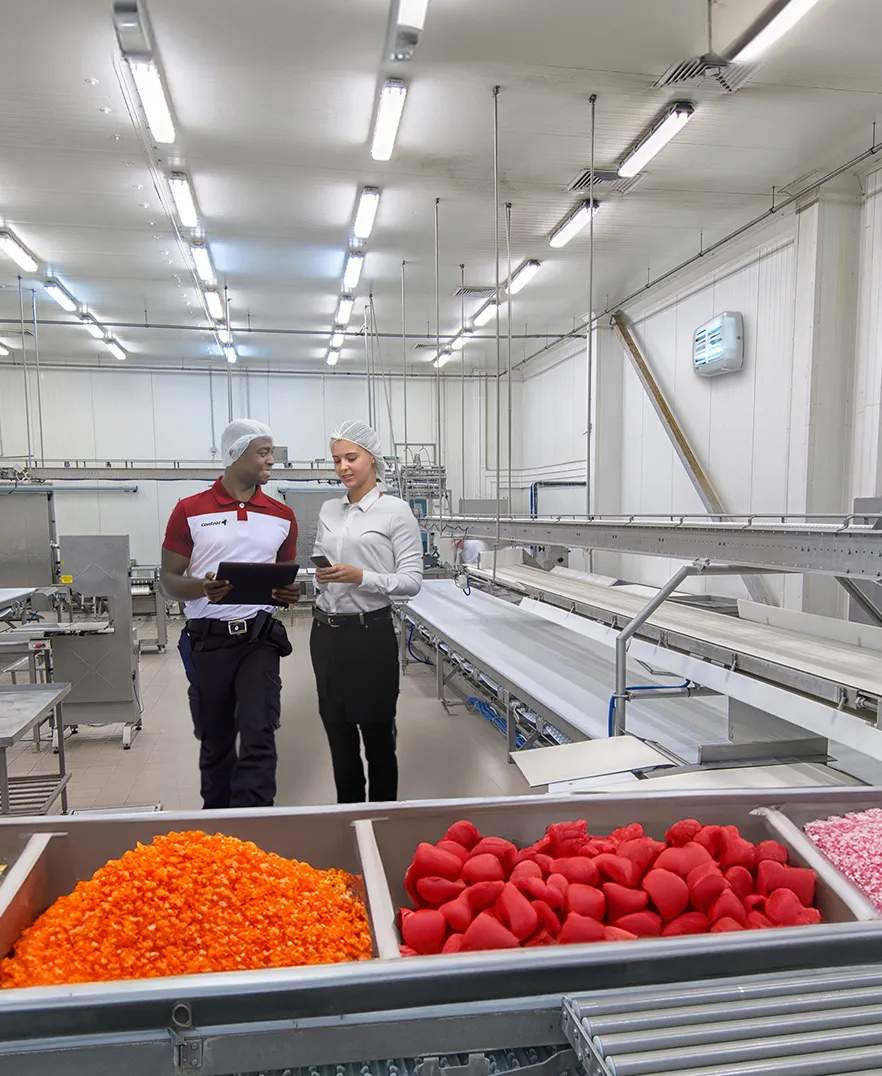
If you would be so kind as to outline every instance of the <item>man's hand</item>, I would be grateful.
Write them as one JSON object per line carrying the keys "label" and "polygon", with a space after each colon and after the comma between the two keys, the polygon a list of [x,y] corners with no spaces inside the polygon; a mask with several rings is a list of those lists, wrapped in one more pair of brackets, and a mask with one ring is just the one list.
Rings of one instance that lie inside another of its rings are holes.
{"label": "man's hand", "polygon": [[301,594],[301,589],[299,583],[292,583],[283,587],[272,590],[272,597],[277,601],[289,605],[295,604],[299,601]]}
{"label": "man's hand", "polygon": [[232,584],[228,581],[224,580],[216,580],[215,573],[211,572],[207,574],[202,582],[203,593],[211,603],[217,603],[223,600],[228,594],[232,588]]}
{"label": "man's hand", "polygon": [[335,583],[350,584],[360,586],[363,581],[363,569],[354,566],[343,564],[339,564],[326,568],[316,568],[316,581],[321,584]]}

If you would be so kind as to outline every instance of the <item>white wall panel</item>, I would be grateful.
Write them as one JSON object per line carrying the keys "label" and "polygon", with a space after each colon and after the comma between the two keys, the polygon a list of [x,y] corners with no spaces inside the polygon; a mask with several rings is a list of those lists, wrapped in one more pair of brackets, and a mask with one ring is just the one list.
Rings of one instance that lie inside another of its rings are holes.
{"label": "white wall panel", "polygon": [[882,490],[880,467],[882,460],[882,169],[868,177],[866,183],[867,194],[861,219],[861,249],[859,279],[859,303],[851,445],[851,492],[854,497],[878,496]]}

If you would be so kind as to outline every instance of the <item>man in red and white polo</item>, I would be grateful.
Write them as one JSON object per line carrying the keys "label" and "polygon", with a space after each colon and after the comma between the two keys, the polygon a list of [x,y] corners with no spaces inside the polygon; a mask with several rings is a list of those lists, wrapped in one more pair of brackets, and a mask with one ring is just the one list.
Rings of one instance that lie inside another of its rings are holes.
{"label": "man in red and white polo", "polygon": [[[262,492],[274,466],[272,433],[267,426],[252,420],[236,420],[225,429],[220,443],[225,472],[208,491],[180,500],[169,519],[162,551],[162,586],[168,596],[185,602],[187,624],[182,636],[182,656],[192,662],[191,710],[200,747],[201,792],[205,808],[272,806],[276,790],[276,734],[280,721],[280,658],[292,652],[283,624],[272,616],[273,607],[218,604],[229,592],[230,584],[215,577],[221,562],[294,563],[298,529],[292,509]],[[301,593],[294,583],[273,593],[275,600],[295,604]]]}

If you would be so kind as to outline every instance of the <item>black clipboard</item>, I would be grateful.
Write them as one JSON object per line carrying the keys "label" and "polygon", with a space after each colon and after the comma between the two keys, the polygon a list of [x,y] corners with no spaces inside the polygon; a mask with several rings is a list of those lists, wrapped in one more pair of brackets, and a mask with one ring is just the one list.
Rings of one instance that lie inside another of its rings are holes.
{"label": "black clipboard", "polygon": [[224,562],[219,565],[216,575],[216,580],[226,580],[232,584],[231,590],[218,604],[287,607],[285,603],[277,601],[272,595],[272,591],[293,583],[299,570],[299,565],[291,564],[232,562]]}

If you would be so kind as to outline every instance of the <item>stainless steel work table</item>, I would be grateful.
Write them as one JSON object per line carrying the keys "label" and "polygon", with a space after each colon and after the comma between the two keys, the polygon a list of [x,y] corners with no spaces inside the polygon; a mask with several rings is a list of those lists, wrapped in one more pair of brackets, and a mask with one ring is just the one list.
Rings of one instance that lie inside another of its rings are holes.
{"label": "stainless steel work table", "polygon": [[69,780],[66,770],[63,736],[58,736],[58,773],[9,777],[7,750],[52,714],[53,727],[62,728],[61,702],[70,693],[71,685],[67,683],[8,685],[0,686],[0,815],[30,815],[47,813],[60,796],[63,814],[67,812],[67,787]]}

